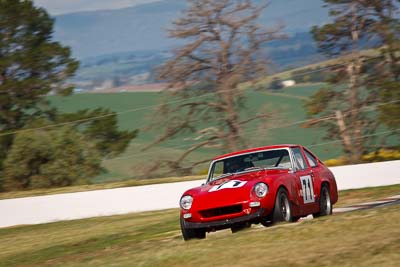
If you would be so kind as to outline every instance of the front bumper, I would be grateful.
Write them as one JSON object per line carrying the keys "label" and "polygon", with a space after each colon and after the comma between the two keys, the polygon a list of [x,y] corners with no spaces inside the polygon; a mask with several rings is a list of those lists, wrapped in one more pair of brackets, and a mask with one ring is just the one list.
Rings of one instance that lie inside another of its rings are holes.
{"label": "front bumper", "polygon": [[248,215],[247,215],[234,218],[215,221],[205,222],[191,222],[185,221],[185,228],[196,229],[202,228],[203,229],[213,229],[217,230],[222,229],[229,228],[234,225],[237,224],[245,222],[258,222],[259,220],[264,214],[265,209],[261,208],[256,212]]}

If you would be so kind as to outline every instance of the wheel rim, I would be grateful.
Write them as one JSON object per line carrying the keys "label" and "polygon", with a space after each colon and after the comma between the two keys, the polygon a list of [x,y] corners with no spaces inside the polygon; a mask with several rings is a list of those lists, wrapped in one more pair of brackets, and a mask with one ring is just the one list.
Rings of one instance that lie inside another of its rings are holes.
{"label": "wheel rim", "polygon": [[328,190],[325,188],[324,187],[323,194],[323,209],[325,213],[326,214],[330,214],[331,212],[331,205],[330,196]]}
{"label": "wheel rim", "polygon": [[280,199],[280,204],[282,217],[285,221],[289,221],[290,219],[290,209],[289,202],[286,196],[284,195],[282,195]]}

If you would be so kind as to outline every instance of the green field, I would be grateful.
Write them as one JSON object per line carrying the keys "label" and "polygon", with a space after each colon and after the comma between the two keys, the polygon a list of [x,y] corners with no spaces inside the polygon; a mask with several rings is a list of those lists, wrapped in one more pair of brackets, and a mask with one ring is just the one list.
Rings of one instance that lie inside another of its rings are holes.
{"label": "green field", "polygon": [[[51,104],[64,112],[71,112],[81,109],[91,109],[99,107],[108,108],[118,113],[119,128],[131,130],[140,129],[139,136],[131,142],[127,150],[116,158],[103,160],[103,165],[107,172],[95,178],[92,182],[103,182],[136,178],[144,178],[143,174],[145,169],[157,160],[170,159],[178,156],[193,144],[192,138],[197,134],[188,134],[160,144],[143,153],[142,149],[151,143],[162,130],[156,127],[150,131],[143,130],[154,121],[154,112],[157,106],[165,99],[177,105],[183,103],[161,92],[139,92],[135,93],[94,94],[96,93],[76,94],[68,97],[54,96],[49,97]],[[307,119],[304,108],[304,102],[325,84],[313,84],[299,85],[277,91],[245,89],[246,98],[245,107],[241,112],[242,120],[253,116],[262,110],[262,112],[269,111],[271,115],[264,130],[260,130],[259,122],[251,123],[242,130],[249,147],[263,146],[273,144],[296,143],[304,145],[311,149],[323,160],[340,157],[342,153],[341,143],[336,140],[323,140],[324,130],[315,128],[305,128],[301,122]],[[212,158],[224,152],[209,148],[203,148],[188,156],[188,161],[196,161]],[[206,163],[195,169],[194,175],[203,174],[207,171],[208,164]],[[393,143],[389,138],[388,143]]]}
{"label": "green field", "polygon": [[[268,123],[268,130],[260,132],[256,123],[251,124],[244,130],[249,146],[260,146],[281,143],[298,143],[308,146],[324,160],[341,156],[341,148],[335,145],[318,146],[314,148],[313,144],[322,142],[323,131],[316,129],[302,128],[301,124],[286,126],[289,124],[306,119],[303,107],[304,100],[322,86],[320,83],[316,85],[297,86],[281,90],[279,92],[246,90],[247,99],[246,106],[242,113],[243,118],[252,116],[262,108],[271,111],[272,116]],[[120,129],[142,129],[150,124],[155,107],[166,96],[162,93],[144,92],[136,93],[100,94],[78,94],[67,97],[55,96],[49,97],[51,103],[63,112],[70,112],[87,108],[105,107],[117,112],[124,112],[118,115]],[[149,132],[141,131],[138,137],[132,141],[126,152],[116,158],[104,160],[104,165],[109,172],[96,178],[94,182],[100,182],[123,179],[140,176],[143,168],[157,159],[167,159],[178,155],[193,143],[183,137],[161,144],[146,152],[141,152],[141,148],[152,142],[160,128]],[[188,160],[194,160],[212,158],[222,152],[211,149],[202,149],[192,155]],[[207,168],[207,163],[197,168],[197,172],[204,172]],[[140,110],[137,108],[145,108]]]}
{"label": "green field", "polygon": [[[330,216],[294,224],[284,224],[267,228],[258,226],[233,234],[228,230],[208,234],[207,239],[184,242],[180,235],[178,210],[170,210],[104,217],[29,226],[23,226],[0,229],[0,266],[215,266],[397,266],[400,261],[400,229],[398,225],[400,218],[399,205],[380,208]],[[351,190],[341,192],[339,204],[380,199],[378,196],[389,196],[400,193],[400,185],[387,187]]]}

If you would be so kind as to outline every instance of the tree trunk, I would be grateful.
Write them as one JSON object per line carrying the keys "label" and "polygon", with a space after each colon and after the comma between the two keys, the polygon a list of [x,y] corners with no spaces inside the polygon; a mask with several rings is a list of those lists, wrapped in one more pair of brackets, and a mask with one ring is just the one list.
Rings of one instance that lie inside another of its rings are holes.
{"label": "tree trunk", "polygon": [[352,149],[351,139],[346,128],[345,122],[344,120],[343,113],[339,110],[337,110],[336,113],[337,123],[340,130],[340,135],[342,139],[343,146],[346,153],[349,153]]}
{"label": "tree trunk", "polygon": [[351,162],[355,163],[360,161],[362,156],[363,150],[362,129],[362,122],[359,117],[360,113],[359,84],[361,66],[360,57],[357,46],[359,41],[359,31],[356,27],[356,5],[355,2],[352,6],[352,16],[353,24],[351,28],[352,46],[352,59],[351,63],[347,67],[347,71],[349,78],[349,88],[350,118],[350,122],[352,127],[351,136],[352,141],[352,145],[350,153],[350,158]]}
{"label": "tree trunk", "polygon": [[228,127],[227,128],[227,149],[231,151],[235,151],[238,150],[239,146],[240,132],[239,117],[236,110],[234,104],[235,106],[234,100],[235,96],[234,95],[235,93],[233,88],[231,88],[223,91],[225,92],[221,93],[224,95],[224,100],[226,107],[227,116],[226,121]]}

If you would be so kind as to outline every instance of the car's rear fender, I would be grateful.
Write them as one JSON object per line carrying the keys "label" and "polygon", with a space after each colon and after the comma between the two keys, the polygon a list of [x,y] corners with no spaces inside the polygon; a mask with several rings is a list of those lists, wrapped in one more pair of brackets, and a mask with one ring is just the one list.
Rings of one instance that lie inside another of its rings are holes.
{"label": "car's rear fender", "polygon": [[336,203],[338,200],[338,194],[336,181],[334,176],[332,172],[328,169],[326,169],[322,176],[321,181],[321,189],[324,184],[327,185],[330,193],[331,201],[332,205]]}

